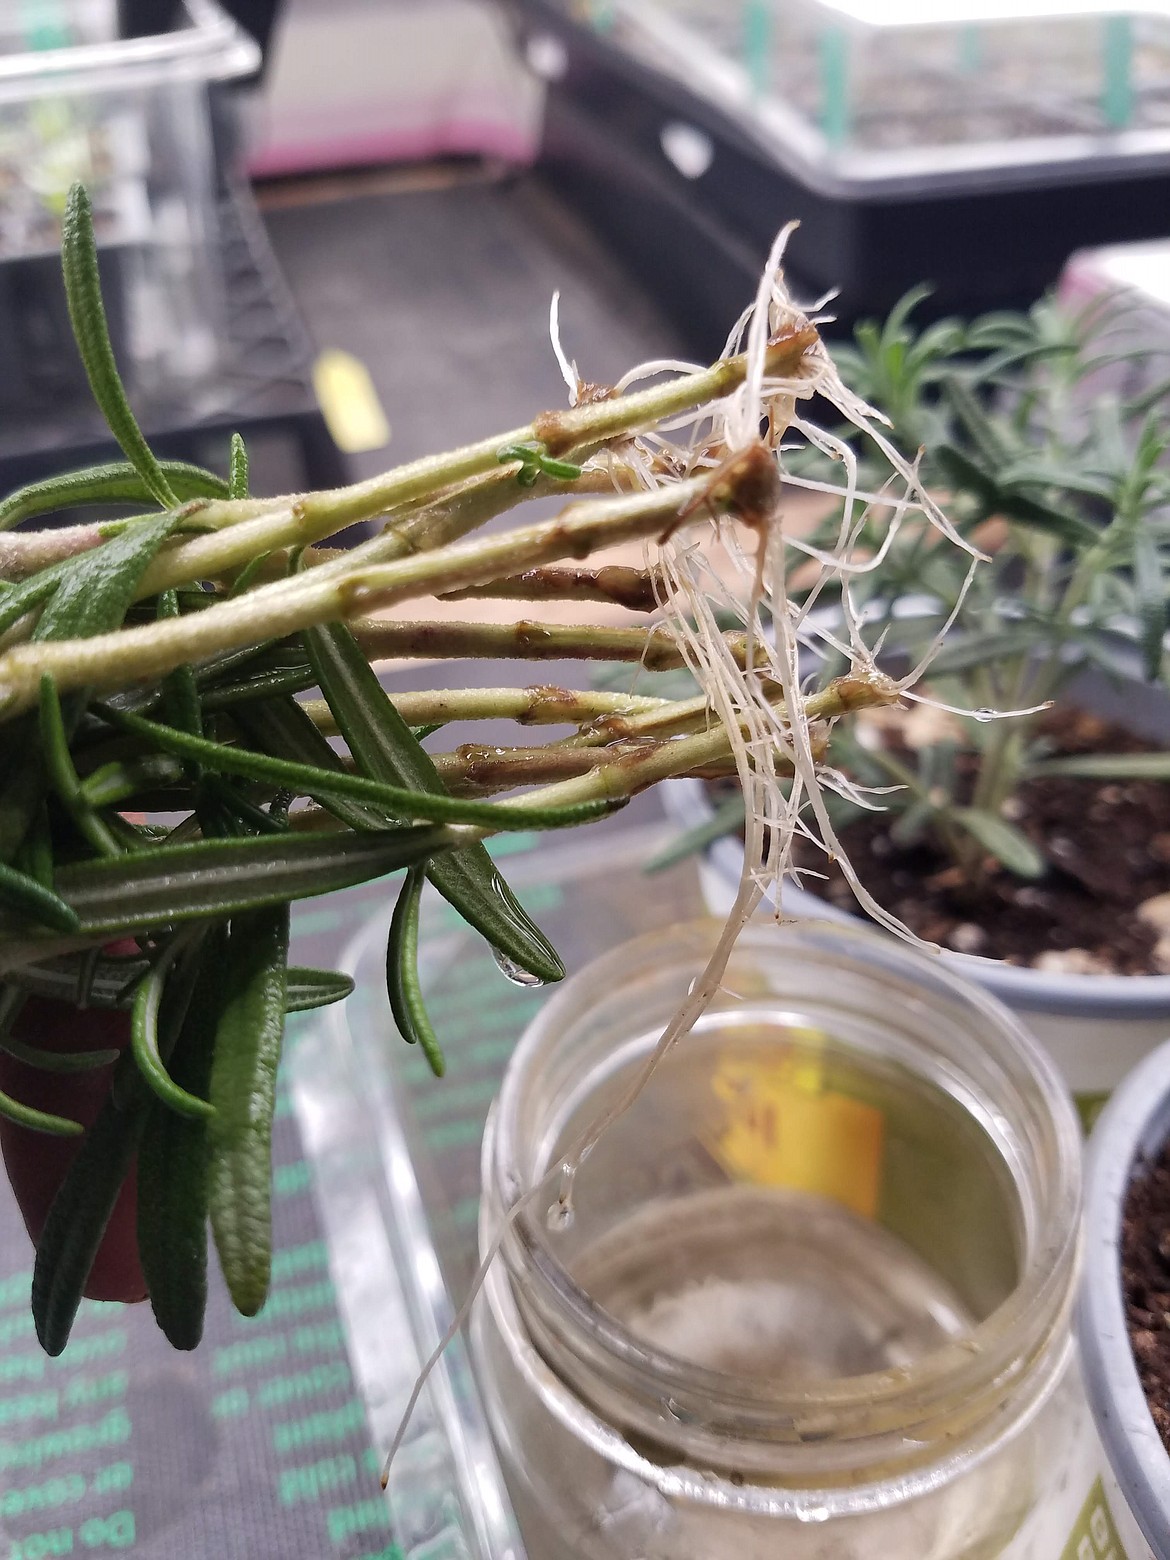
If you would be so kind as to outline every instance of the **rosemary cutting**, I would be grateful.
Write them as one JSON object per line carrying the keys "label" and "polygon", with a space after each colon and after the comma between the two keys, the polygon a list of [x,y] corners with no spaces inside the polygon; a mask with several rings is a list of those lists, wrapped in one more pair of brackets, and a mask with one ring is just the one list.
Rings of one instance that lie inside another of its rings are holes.
{"label": "rosemary cutting", "polygon": [[[903,687],[875,670],[857,634],[852,670],[813,694],[802,689],[796,653],[815,589],[788,603],[781,471],[782,441],[797,437],[841,460],[842,521],[834,547],[797,556],[827,581],[863,568],[874,524],[922,523],[956,537],[867,408],[843,387],[816,329],[785,292],[779,239],[757,297],[715,365],[644,364],[613,387],[585,386],[552,333],[572,404],[487,440],[330,491],[258,499],[249,493],[245,446],[233,437],[227,477],[154,457],[132,413],[109,347],[88,200],[75,186],[64,223],[63,263],[71,321],[94,395],[126,459],[25,487],[0,506],[0,1139],[19,1194],[37,1140],[80,1138],[53,1171],[43,1219],[23,1209],[38,1246],[31,1301],[42,1346],[59,1353],[120,1220],[135,1219],[132,1248],[161,1329],[178,1348],[199,1342],[206,1289],[208,1225],[234,1304],[253,1315],[266,1298],[271,1264],[269,1143],[285,1015],[344,998],[345,976],[288,966],[290,903],[404,871],[386,962],[391,1005],[401,1031],[442,1072],[441,1041],[424,1012],[416,965],[419,894],[425,878],[508,964],[544,982],[564,975],[560,958],[502,880],[484,845],[494,833],[576,826],[604,816],[641,789],[676,775],[736,775],[747,799],[748,848],[743,891],[720,948],[722,957],[769,875],[782,874],[798,827],[835,849],[822,791],[837,783],[829,758],[833,723],[858,707],[896,701]],[[687,668],[694,682],[686,697],[524,685],[388,695],[369,662],[384,655],[626,661]],[[511,747],[428,751],[421,738],[458,721],[503,717],[533,728],[569,727],[569,734]],[[401,604],[431,595],[496,596],[525,604],[524,616],[504,626],[385,616]],[[828,398],[890,462],[886,487],[862,494],[848,444],[810,424],[800,409],[816,393]],[[614,601],[631,611],[631,626],[557,627],[529,619],[540,600]],[[565,497],[555,518],[484,532],[484,523],[537,495]],[[89,1120],[69,1114],[70,1081],[98,1072],[110,1082]],[[105,1044],[63,1051],[51,1017],[60,1007],[71,1037],[101,1014]],[[95,505],[125,509],[118,519],[30,530],[40,518]],[[644,567],[588,566],[591,555],[622,542],[645,542]],[[721,973],[716,958],[661,1048],[684,1035]],[[361,520],[377,524],[371,539],[347,551],[327,546],[334,533]],[[714,533],[731,562],[719,572],[702,540]],[[31,1099],[10,1081],[38,1079]]]}

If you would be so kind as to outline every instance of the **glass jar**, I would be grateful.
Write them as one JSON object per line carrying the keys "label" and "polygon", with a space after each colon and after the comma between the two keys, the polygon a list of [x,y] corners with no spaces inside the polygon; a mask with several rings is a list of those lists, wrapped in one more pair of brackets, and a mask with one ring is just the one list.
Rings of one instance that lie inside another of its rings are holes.
{"label": "glass jar", "polygon": [[[512,1221],[472,1318],[472,1343],[481,1385],[531,1560],[1058,1560],[1075,1534],[1101,1466],[1071,1351],[1069,1316],[1077,1262],[1080,1183],[1079,1134],[1070,1101],[1050,1063],[1006,1009],[929,958],[865,928],[760,922],[745,927],[716,1001],[577,1169],[566,1214],[555,1177]],[[517,1047],[484,1136],[481,1248],[486,1253],[511,1209],[628,1087],[712,949],[719,925],[700,921],[630,942],[576,975],[546,1004]]]}

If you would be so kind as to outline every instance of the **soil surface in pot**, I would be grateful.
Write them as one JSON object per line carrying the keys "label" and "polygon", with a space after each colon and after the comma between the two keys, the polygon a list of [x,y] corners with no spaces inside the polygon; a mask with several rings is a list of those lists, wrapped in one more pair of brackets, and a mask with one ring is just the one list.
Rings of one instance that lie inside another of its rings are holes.
{"label": "soil surface in pot", "polygon": [[1129,1336],[1142,1386],[1161,1439],[1170,1451],[1170,1142],[1155,1161],[1139,1169],[1129,1187],[1122,1223],[1121,1270]]}
{"label": "soil surface in pot", "polygon": [[[928,837],[904,847],[890,838],[891,813],[867,813],[840,829],[840,838],[859,877],[877,901],[924,939],[959,951],[1058,973],[1170,974],[1170,783],[1159,781],[1107,781],[1049,776],[1026,781],[1018,793],[1012,819],[1041,848],[1051,867],[1040,880],[1022,880],[988,856],[980,883],[968,884],[950,859]],[[1146,752],[1157,749],[1128,731],[1085,712],[1066,708],[1053,712],[1046,731],[1054,754]],[[855,914],[857,903],[841,872],[830,867],[824,879],[805,878],[806,887]],[[884,745],[910,767],[916,757],[887,726]],[[800,866],[824,872],[824,856],[808,847],[796,857]]]}

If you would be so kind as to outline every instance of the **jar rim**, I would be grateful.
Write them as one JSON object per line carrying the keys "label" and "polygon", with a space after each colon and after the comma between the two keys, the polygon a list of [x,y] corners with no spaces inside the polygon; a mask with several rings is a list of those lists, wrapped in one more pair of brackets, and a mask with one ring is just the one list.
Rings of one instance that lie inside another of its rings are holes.
{"label": "jar rim", "polygon": [[[856,969],[904,978],[958,1004],[993,1037],[990,1048],[1016,1067],[998,1074],[1012,1098],[991,1103],[994,1110],[1016,1109],[1048,1140],[1049,1172],[1029,1187],[1039,1206],[1021,1242],[1019,1271],[1011,1291],[963,1337],[932,1350],[908,1366],[793,1387],[709,1369],[663,1351],[637,1337],[596,1303],[556,1256],[543,1217],[543,1198],[532,1198],[530,1189],[551,1179],[547,1164],[534,1184],[511,1163],[520,1128],[521,1081],[579,1008],[582,988],[609,990],[617,977],[670,948],[673,963],[698,967],[721,927],[717,921],[700,921],[649,934],[608,954],[577,974],[549,1000],[522,1037],[505,1076],[484,1156],[485,1190],[493,1187],[501,1208],[525,1199],[504,1242],[505,1259],[535,1281],[539,1310],[561,1341],[570,1336],[587,1349],[591,1369],[655,1401],[699,1402],[721,1432],[769,1442],[823,1444],[821,1427],[829,1423],[834,1443],[875,1444],[893,1436],[918,1443],[933,1440],[932,1425],[953,1420],[957,1402],[971,1422],[992,1415],[1046,1353],[1070,1303],[1079,1247],[1080,1131],[1070,1097],[1048,1056],[1002,1004],[927,956],[871,929],[816,922],[779,926],[769,921],[751,921],[740,936],[742,952],[790,950],[803,958],[848,959]],[[1018,1199],[1025,1166],[1007,1164]]]}

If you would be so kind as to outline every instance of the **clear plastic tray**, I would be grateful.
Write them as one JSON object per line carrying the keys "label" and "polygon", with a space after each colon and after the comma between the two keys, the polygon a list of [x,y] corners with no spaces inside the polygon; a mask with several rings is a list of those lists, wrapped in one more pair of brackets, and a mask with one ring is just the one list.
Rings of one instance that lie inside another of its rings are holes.
{"label": "clear plastic tray", "polygon": [[[396,883],[353,902],[349,922],[356,930],[342,961],[358,983],[354,995],[304,1031],[291,1056],[291,1083],[330,1253],[330,1264],[353,1364],[376,1444],[388,1446],[420,1367],[446,1332],[476,1269],[480,1137],[510,1050],[544,998],[544,991],[512,985],[499,972],[486,945],[431,891],[424,900],[419,967],[430,1015],[444,1042],[449,1070],[442,1080],[432,1078],[423,1058],[396,1034],[385,994],[385,943]],[[461,1338],[455,1340],[434,1372],[391,1473],[389,1497],[396,1538],[408,1560],[523,1560],[524,1555]],[[571,970],[637,932],[703,912],[692,862],[648,878],[642,864],[672,831],[661,827],[591,831],[587,840],[540,847],[502,862],[510,883],[552,939]]]}
{"label": "clear plastic tray", "polygon": [[1170,150],[1170,18],[1161,7],[1115,0],[1033,0],[1015,7],[998,0],[976,0],[933,11],[918,0],[889,5],[882,0],[594,0],[584,8],[595,24],[647,64],[672,73],[756,129],[786,161],[865,183],[913,176],[941,178],[971,171],[1078,163],[1096,158],[1147,159]]}
{"label": "clear plastic tray", "polygon": [[103,284],[116,354],[133,392],[158,394],[209,382],[217,365],[226,312],[215,227],[215,171],[207,85],[249,73],[258,63],[258,47],[212,0],[182,0],[171,27],[152,35],[118,39],[113,4],[94,0],[7,0],[0,7],[0,350],[5,366],[0,401],[27,411],[41,405],[48,411],[85,395],[84,379],[71,341],[57,256],[66,194],[74,179],[85,182],[93,204]]}

